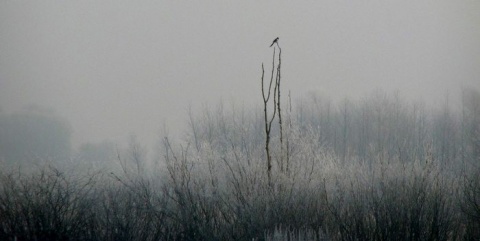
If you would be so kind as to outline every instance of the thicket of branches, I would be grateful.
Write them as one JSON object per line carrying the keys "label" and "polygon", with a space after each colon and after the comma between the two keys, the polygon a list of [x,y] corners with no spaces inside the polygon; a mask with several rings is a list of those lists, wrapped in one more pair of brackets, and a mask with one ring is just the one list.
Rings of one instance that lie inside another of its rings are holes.
{"label": "thicket of branches", "polygon": [[[480,183],[478,168],[479,94],[472,92],[464,101],[464,108],[462,112],[416,110],[416,106],[399,101],[396,97],[384,97],[383,101],[367,101],[362,104],[321,105],[313,100],[301,102],[296,112],[290,113],[292,124],[285,127],[285,138],[289,139],[288,151],[281,152],[278,124],[272,126],[271,146],[272,164],[269,181],[266,164],[264,117],[255,110],[232,111],[221,105],[215,110],[206,110],[199,116],[191,116],[191,127],[182,143],[172,143],[168,138],[164,139],[162,165],[148,169],[139,154],[134,152],[127,158],[120,157],[114,172],[81,173],[48,167],[26,175],[20,171],[2,171],[0,181],[0,240],[289,240],[478,240],[480,223]],[[451,135],[437,133],[446,122],[444,116],[449,116]],[[289,171],[281,168],[280,160],[288,160]],[[345,136],[345,112],[349,123]],[[372,110],[371,115],[358,111],[363,109]],[[394,112],[394,106],[401,106],[401,112]],[[366,119],[373,122],[357,122]]]}
{"label": "thicket of branches", "polygon": [[[404,102],[397,94],[393,96],[378,92],[360,102],[345,101],[338,103],[314,96],[300,100],[294,108],[282,108],[280,101],[280,61],[273,64],[270,88],[262,90],[265,105],[263,110],[226,108],[222,103],[216,110],[206,109],[199,115],[190,114],[190,126],[183,141],[176,144],[165,136],[161,149],[162,157],[159,165],[149,166],[142,155],[140,148],[132,147],[132,153],[127,157],[119,155],[117,166],[108,171],[88,172],[70,171],[49,166],[32,173],[2,169],[0,173],[0,240],[480,240],[480,93],[473,91],[465,91],[460,108],[451,108],[446,101],[442,108],[432,109],[421,104]],[[275,101],[269,103],[270,90]]]}

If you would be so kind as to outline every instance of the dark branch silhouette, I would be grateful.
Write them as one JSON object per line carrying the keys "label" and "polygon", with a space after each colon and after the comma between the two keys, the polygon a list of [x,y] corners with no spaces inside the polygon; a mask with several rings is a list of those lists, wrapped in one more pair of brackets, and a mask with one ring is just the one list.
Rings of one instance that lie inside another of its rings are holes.
{"label": "dark branch silhouette", "polygon": [[[280,103],[280,78],[281,50],[278,44],[278,36],[273,42],[271,46],[276,43],[279,49],[278,60],[278,64],[276,64],[276,48],[274,48],[272,59],[272,65],[271,76],[267,91],[265,90],[264,75],[264,71],[265,73],[263,62],[262,65],[262,75],[261,77],[262,93],[264,108],[264,114],[265,134],[266,138],[265,143],[265,147],[267,158],[267,170],[268,182],[271,186],[271,179],[272,159],[270,147],[272,125],[275,118],[278,114],[280,128],[280,132],[283,132],[282,125]],[[272,83],[276,83],[273,87],[273,112],[269,118],[268,107],[269,103],[272,92]],[[280,138],[281,145],[283,145],[283,134],[281,133]],[[282,168],[281,168],[283,172],[283,164],[281,164]],[[283,153],[283,146],[282,148],[282,155]],[[275,74],[275,69],[277,70]]]}

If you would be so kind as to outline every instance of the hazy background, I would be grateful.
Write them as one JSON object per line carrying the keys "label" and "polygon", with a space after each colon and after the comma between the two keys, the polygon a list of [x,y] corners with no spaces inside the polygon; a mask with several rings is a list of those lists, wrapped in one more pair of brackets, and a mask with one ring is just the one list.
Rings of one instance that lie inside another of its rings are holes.
{"label": "hazy background", "polygon": [[278,35],[282,49],[282,87],[284,91],[291,90],[293,98],[299,98],[312,91],[335,98],[360,98],[379,88],[386,91],[399,90],[402,97],[425,100],[430,103],[442,101],[447,94],[456,98],[463,87],[480,88],[480,0],[460,1],[433,0],[425,1],[241,1],[233,2],[215,1],[0,1],[0,113],[13,113],[27,109],[52,113],[67,119],[72,129],[72,143],[75,148],[83,143],[104,141],[123,142],[133,133],[139,141],[150,146],[157,139],[164,124],[174,133],[180,133],[187,121],[187,111],[190,105],[197,111],[204,105],[215,106],[220,100],[246,107],[258,105],[261,101],[260,88],[261,62],[270,63],[272,50],[270,43]]}

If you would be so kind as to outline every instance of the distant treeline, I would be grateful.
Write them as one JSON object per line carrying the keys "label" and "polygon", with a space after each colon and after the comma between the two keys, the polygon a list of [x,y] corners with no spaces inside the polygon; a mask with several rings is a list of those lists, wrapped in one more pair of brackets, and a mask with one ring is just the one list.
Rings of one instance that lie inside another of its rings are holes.
{"label": "distant treeline", "polygon": [[379,92],[361,101],[346,101],[334,102],[315,95],[292,104],[284,101],[282,111],[283,123],[281,140],[279,123],[273,122],[270,147],[272,162],[271,173],[267,173],[264,115],[257,109],[240,110],[220,104],[215,110],[207,109],[197,115],[191,114],[189,124],[182,141],[174,142],[165,135],[156,161],[148,162],[143,150],[133,143],[128,154],[119,153],[114,164],[103,165],[102,170],[58,168],[48,165],[34,172],[25,173],[18,169],[0,169],[0,240],[379,240],[480,240],[480,92],[464,90],[460,106],[451,106],[448,102],[432,108],[420,103],[409,103],[394,95]]}

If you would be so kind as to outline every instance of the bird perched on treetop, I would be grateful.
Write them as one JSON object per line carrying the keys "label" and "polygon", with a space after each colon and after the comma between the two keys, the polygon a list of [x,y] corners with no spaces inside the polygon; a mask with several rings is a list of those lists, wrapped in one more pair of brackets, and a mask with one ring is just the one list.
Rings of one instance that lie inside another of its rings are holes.
{"label": "bird perched on treetop", "polygon": [[275,38],[270,46],[271,47],[276,43],[278,42],[279,38],[278,36],[277,38]]}

